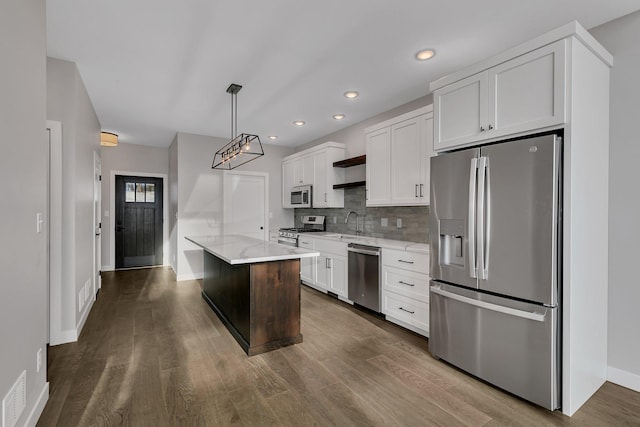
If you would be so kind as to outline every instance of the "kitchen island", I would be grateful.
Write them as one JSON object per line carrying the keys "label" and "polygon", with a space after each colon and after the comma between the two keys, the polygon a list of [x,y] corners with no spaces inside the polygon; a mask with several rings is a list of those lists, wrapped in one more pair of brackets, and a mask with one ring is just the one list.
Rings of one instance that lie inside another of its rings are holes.
{"label": "kitchen island", "polygon": [[300,331],[300,258],[319,256],[318,252],[292,247],[238,235],[225,236],[189,236],[185,238],[202,248],[204,256],[202,297],[208,303],[243,349],[250,356],[262,353],[286,346],[302,342],[302,335]]}

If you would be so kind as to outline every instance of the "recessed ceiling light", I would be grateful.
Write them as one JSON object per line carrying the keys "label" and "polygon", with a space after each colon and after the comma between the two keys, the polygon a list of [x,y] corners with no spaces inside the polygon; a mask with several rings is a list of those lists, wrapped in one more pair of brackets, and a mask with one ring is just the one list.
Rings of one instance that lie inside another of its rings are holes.
{"label": "recessed ceiling light", "polygon": [[272,135],[268,136],[268,139],[273,140],[277,140],[278,138],[278,136]]}
{"label": "recessed ceiling light", "polygon": [[335,120],[341,120],[345,118],[345,115],[343,114],[337,114],[333,115],[333,117]]}
{"label": "recessed ceiling light", "polygon": [[303,126],[305,125],[305,121],[297,120],[299,121],[294,121],[293,124],[297,126]]}
{"label": "recessed ceiling light", "polygon": [[356,91],[349,91],[344,93],[344,96],[350,99],[353,99],[358,97],[359,95],[360,94]]}
{"label": "recessed ceiling light", "polygon": [[435,51],[430,49],[426,49],[420,51],[416,53],[415,58],[420,61],[425,61],[431,58],[435,55]]}

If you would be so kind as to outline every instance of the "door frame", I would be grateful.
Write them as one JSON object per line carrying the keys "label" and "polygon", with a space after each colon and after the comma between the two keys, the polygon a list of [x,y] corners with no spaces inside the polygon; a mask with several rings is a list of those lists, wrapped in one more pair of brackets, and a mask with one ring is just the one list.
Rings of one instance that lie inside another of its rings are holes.
{"label": "door frame", "polygon": [[256,177],[256,176],[264,178],[264,196],[265,194],[264,203],[264,221],[263,240],[269,241],[269,173],[263,172],[235,171],[224,171],[223,176],[223,224],[227,224],[229,221],[230,212],[229,214],[227,207],[230,203],[226,203],[227,197],[226,191],[230,176],[233,175],[237,176]]}
{"label": "door frame", "polygon": [[96,295],[101,286],[101,274],[100,274],[102,266],[101,252],[102,248],[102,217],[101,213],[102,209],[102,182],[101,155],[99,151],[94,151],[93,155],[94,163],[94,180],[93,211],[94,244],[93,247],[93,275],[92,279],[93,287],[93,294]]}
{"label": "door frame", "polygon": [[131,171],[120,171],[110,170],[110,192],[109,196],[110,200],[110,219],[109,228],[110,232],[109,251],[109,264],[103,267],[102,271],[108,271],[115,270],[115,179],[116,175],[147,177],[160,178],[163,180],[163,207],[162,211],[163,224],[162,228],[163,232],[163,255],[162,266],[169,266],[169,237],[168,204],[168,174],[156,173],[135,172]]}
{"label": "door frame", "polygon": [[47,120],[45,125],[49,135],[48,184],[48,255],[49,268],[48,283],[48,302],[49,306],[48,327],[48,341],[50,345],[62,344],[70,341],[62,330],[62,122]]}

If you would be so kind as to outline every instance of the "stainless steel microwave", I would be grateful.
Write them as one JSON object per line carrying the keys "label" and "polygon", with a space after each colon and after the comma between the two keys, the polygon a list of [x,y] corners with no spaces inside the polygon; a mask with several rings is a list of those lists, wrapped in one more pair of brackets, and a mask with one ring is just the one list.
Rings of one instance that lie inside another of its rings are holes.
{"label": "stainless steel microwave", "polygon": [[293,207],[304,208],[308,208],[312,207],[312,186],[308,185],[303,186],[296,186],[291,188],[290,195],[290,202]]}

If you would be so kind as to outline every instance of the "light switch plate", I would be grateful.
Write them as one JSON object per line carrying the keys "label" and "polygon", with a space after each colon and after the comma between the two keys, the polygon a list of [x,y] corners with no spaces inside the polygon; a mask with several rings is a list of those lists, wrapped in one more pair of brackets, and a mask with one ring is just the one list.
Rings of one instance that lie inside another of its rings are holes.
{"label": "light switch plate", "polygon": [[401,218],[397,218],[397,228],[402,228],[402,220]]}
{"label": "light switch plate", "polygon": [[381,218],[381,226],[383,227],[387,227],[388,225],[388,218]]}

